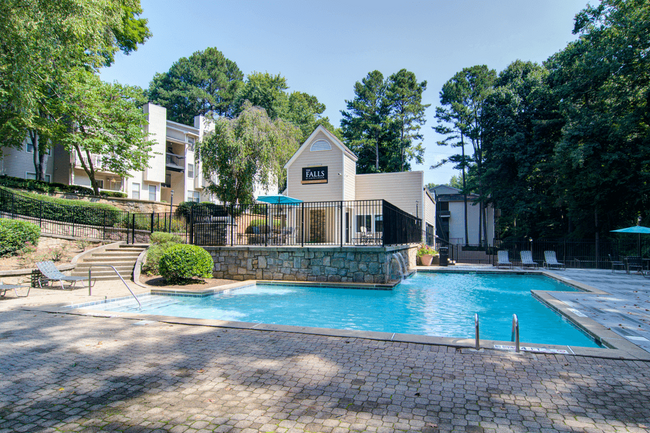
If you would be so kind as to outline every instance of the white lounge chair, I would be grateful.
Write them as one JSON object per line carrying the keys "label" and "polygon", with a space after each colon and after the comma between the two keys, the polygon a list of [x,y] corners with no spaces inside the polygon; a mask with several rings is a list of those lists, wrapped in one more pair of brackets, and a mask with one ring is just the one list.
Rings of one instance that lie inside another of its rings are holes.
{"label": "white lounge chair", "polygon": [[497,257],[498,259],[498,263],[497,261],[496,267],[499,268],[502,266],[506,266],[512,269],[513,263],[509,261],[508,252],[509,251],[498,251]]}
{"label": "white lounge chair", "polygon": [[31,290],[31,286],[26,286],[11,284],[3,284],[0,280],[0,293],[1,291],[0,297],[5,297],[8,290],[14,290],[16,297],[19,297],[17,290],[19,288],[28,288],[27,294],[24,297],[28,296]]}
{"label": "white lounge chair", "polygon": [[557,261],[556,255],[555,251],[544,251],[545,260],[543,266],[546,268],[551,269],[554,267],[558,269],[566,269],[566,268],[565,264]]}
{"label": "white lounge chair", "polygon": [[[47,280],[52,281],[59,281],[63,290],[64,288],[64,281],[70,283],[69,288],[74,288],[77,281],[81,281],[88,280],[88,277],[74,276],[68,276],[64,275],[61,271],[57,269],[53,262],[49,261],[41,262],[36,264],[39,270]],[[39,277],[39,284],[42,287],[41,279]],[[89,286],[92,287],[91,281],[88,281]]]}
{"label": "white lounge chair", "polygon": [[527,250],[525,251],[521,251],[520,254],[522,265],[522,267],[532,266],[536,269],[539,265],[537,262],[533,261],[532,251]]}

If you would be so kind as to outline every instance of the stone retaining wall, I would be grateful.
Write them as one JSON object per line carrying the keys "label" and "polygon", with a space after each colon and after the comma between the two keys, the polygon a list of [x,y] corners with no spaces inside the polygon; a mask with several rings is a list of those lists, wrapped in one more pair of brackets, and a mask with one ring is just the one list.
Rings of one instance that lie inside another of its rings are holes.
{"label": "stone retaining wall", "polygon": [[244,247],[203,247],[212,255],[214,262],[213,277],[237,280],[271,280],[368,283],[381,284],[387,283],[398,275],[396,260],[391,256],[396,253],[401,254],[410,269],[415,265],[410,261],[414,254],[408,250],[417,248],[406,245],[394,247]]}

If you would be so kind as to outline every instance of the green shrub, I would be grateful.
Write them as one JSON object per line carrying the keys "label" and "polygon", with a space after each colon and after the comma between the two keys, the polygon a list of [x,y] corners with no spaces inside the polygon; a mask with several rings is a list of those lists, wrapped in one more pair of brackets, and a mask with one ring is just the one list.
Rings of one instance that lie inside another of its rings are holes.
{"label": "green shrub", "polygon": [[150,275],[159,275],[160,271],[159,266],[161,257],[169,248],[182,242],[182,238],[181,237],[171,233],[155,232],[151,234],[150,238],[152,245],[148,250],[145,264],[143,266],[143,272]]}
{"label": "green shrub", "polygon": [[0,219],[0,256],[12,254],[21,249],[28,243],[32,245],[37,245],[41,234],[40,227],[32,223],[24,221],[16,220]]}
{"label": "green shrub", "polygon": [[152,244],[160,244],[173,242],[174,243],[182,243],[183,239],[179,236],[172,233],[159,232],[155,232],[151,234],[150,239]]}
{"label": "green shrub", "polygon": [[213,259],[207,251],[198,246],[192,245],[178,244],[167,249],[160,259],[159,266],[161,275],[167,280],[172,283],[176,283],[185,281],[194,277],[205,278],[211,277],[211,273],[214,265]]}

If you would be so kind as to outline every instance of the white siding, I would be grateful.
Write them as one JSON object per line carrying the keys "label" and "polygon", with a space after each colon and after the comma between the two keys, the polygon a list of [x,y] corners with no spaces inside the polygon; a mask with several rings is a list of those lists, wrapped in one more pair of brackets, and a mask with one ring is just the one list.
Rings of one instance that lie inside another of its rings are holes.
{"label": "white siding", "polygon": [[421,171],[413,171],[411,172],[385,173],[373,174],[362,174],[356,176],[356,200],[383,199],[403,210],[413,215],[423,217],[423,177],[424,173]]}
{"label": "white siding", "polygon": [[[318,201],[335,201],[344,199],[343,192],[343,185],[344,171],[342,151],[338,146],[334,145],[324,133],[320,132],[302,146],[308,146],[293,162],[287,169],[288,180],[287,189],[288,195],[292,197],[311,202]],[[302,184],[302,167],[316,167],[319,166],[328,166],[328,183],[324,184]],[[311,152],[309,147],[313,142],[318,140],[324,140],[330,142],[331,146],[331,150]]]}
{"label": "white siding", "polygon": [[[26,178],[26,173],[35,173],[35,169],[33,159],[33,153],[26,153],[26,145],[24,142],[21,150],[7,147],[2,147],[2,159],[0,159],[0,174],[20,178]],[[45,155],[45,174],[50,176],[51,180],[54,172],[53,165],[54,158],[50,155]]]}
{"label": "white siding", "polygon": [[145,131],[150,134],[149,139],[156,141],[151,150],[148,166],[144,173],[144,180],[152,182],[164,183],[165,179],[166,151],[166,108],[149,103],[142,108],[147,116],[149,124],[145,127]]}
{"label": "white siding", "polygon": [[347,154],[343,153],[344,163],[344,173],[343,171],[344,179],[344,200],[356,200],[356,164]]}

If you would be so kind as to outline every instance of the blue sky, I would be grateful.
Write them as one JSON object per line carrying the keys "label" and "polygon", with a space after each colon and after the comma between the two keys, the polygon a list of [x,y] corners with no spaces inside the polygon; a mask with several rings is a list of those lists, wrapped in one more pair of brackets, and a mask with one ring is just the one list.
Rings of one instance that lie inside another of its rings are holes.
{"label": "blue sky", "polygon": [[146,87],[156,72],[166,72],[175,61],[211,46],[217,48],[246,74],[256,71],[284,75],[291,89],[315,95],[327,108],[325,115],[338,127],[345,101],[354,99],[353,86],[371,71],[378,70],[386,76],[405,68],[415,73],[419,81],[426,80],[428,85],[422,100],[431,105],[427,111],[427,122],[424,128],[425,163],[412,168],[425,171],[425,182],[446,183],[456,171],[449,165],[433,170],[429,167],[455,151],[435,144],[441,138],[433,131],[435,110],[442,85],[464,67],[483,64],[499,72],[516,59],[541,62],[573,40],[573,17],[588,4],[588,0],[502,0],[356,1],[236,1],[195,0],[187,2],[167,0],[140,0],[153,35],[138,51],[128,56],[119,54],[114,65],[102,71],[102,79]]}

